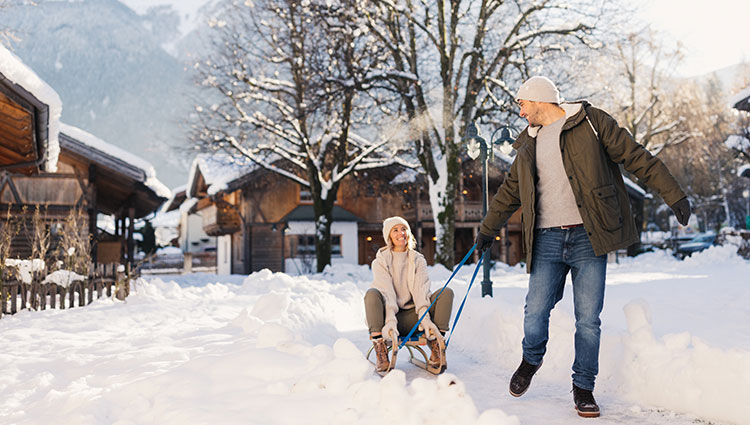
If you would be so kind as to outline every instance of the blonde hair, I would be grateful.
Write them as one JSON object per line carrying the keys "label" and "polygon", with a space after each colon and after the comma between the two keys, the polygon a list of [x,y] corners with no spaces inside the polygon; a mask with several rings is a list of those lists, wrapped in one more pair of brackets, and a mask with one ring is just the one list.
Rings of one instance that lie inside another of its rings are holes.
{"label": "blonde hair", "polygon": [[399,216],[395,216],[387,218],[383,221],[383,237],[387,247],[392,250],[393,248],[393,243],[390,237],[390,232],[394,226],[400,224],[405,226],[407,230],[407,248],[413,250],[417,247],[416,240],[411,231],[409,223],[403,218]]}

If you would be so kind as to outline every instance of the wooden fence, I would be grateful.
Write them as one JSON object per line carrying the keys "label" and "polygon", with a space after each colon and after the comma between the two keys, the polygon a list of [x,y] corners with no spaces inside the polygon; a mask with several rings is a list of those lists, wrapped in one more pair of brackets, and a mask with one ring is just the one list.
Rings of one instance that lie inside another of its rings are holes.
{"label": "wooden fence", "polygon": [[37,272],[30,283],[24,283],[6,273],[2,276],[0,298],[1,303],[0,316],[7,314],[14,314],[22,309],[43,310],[50,308],[64,309],[84,306],[103,296],[112,297],[113,291],[118,299],[123,299],[128,295],[129,285],[123,284],[128,281],[125,271],[118,271],[118,264],[92,266],[88,279],[73,281],[66,286],[53,283],[42,283],[46,276]]}

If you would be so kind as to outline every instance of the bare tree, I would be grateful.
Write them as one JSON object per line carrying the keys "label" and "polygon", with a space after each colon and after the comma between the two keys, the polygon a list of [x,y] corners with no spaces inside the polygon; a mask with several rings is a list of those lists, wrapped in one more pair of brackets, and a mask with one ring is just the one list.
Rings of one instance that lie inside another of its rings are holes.
{"label": "bare tree", "polygon": [[708,228],[718,229],[722,224],[734,224],[738,221],[739,207],[733,203],[742,189],[736,175],[737,160],[732,151],[725,146],[724,142],[730,133],[731,121],[731,111],[726,103],[724,91],[718,79],[712,78],[706,82],[684,81],[675,89],[683,99],[682,103],[675,113],[685,117],[688,132],[692,134],[700,134],[700,137],[690,137],[684,142],[667,150],[662,151],[661,157],[681,184],[691,200],[692,206],[700,221]]}
{"label": "bare tree", "polygon": [[373,73],[379,54],[364,39],[367,35],[351,22],[354,18],[345,0],[321,2],[290,0],[262,0],[255,2],[227,2],[217,13],[214,22],[213,54],[196,64],[200,84],[207,89],[206,96],[196,108],[197,113],[192,124],[192,139],[206,150],[226,150],[243,155],[264,168],[295,182],[311,192],[316,220],[316,254],[318,272],[330,263],[332,211],[341,181],[355,170],[384,166],[401,160],[391,152],[387,136],[368,138],[357,130],[367,130],[369,123],[361,117],[362,103],[370,99],[358,94],[373,88],[372,83],[383,77]]}
{"label": "bare tree", "polygon": [[513,89],[523,78],[539,71],[543,61],[574,46],[592,44],[588,38],[596,23],[596,17],[588,14],[590,2],[564,2],[555,0],[506,2],[501,0],[466,1],[462,0],[429,2],[410,0],[361,0],[370,31],[389,49],[392,89],[400,95],[399,110],[408,118],[411,134],[421,166],[428,177],[430,198],[436,229],[436,261],[449,267],[454,265],[455,198],[461,173],[459,158],[464,130],[469,122],[476,120],[492,121],[501,116],[507,120],[513,108]]}
{"label": "bare tree", "polygon": [[5,279],[6,260],[10,258],[13,250],[13,241],[20,231],[21,226],[17,214],[11,214],[11,208],[9,203],[8,205],[8,209],[0,214],[0,280]]}
{"label": "bare tree", "polygon": [[655,155],[659,155],[662,150],[671,146],[675,146],[700,134],[689,132],[686,117],[677,113],[686,103],[685,97],[681,96],[676,89],[675,69],[683,60],[683,47],[679,42],[670,47],[660,34],[647,25],[637,31],[631,32],[613,44],[610,58],[603,56],[604,63],[602,67],[610,67],[615,71],[606,75],[607,84],[602,85],[607,88],[612,111],[616,119],[631,132],[635,139]]}

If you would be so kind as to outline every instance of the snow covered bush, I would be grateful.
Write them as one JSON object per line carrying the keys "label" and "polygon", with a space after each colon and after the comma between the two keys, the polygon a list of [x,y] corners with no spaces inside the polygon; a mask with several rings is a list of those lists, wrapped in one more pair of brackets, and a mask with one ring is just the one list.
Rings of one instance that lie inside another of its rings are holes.
{"label": "snow covered bush", "polygon": [[13,239],[19,232],[19,227],[16,219],[11,216],[10,207],[6,213],[5,213],[0,221],[0,278],[4,279],[5,265],[6,261],[10,256],[11,247]]}
{"label": "snow covered bush", "polygon": [[728,227],[721,230],[721,231],[718,237],[718,242],[720,245],[724,245],[728,244],[737,247],[737,254],[746,259],[750,259],[750,230],[736,229]]}

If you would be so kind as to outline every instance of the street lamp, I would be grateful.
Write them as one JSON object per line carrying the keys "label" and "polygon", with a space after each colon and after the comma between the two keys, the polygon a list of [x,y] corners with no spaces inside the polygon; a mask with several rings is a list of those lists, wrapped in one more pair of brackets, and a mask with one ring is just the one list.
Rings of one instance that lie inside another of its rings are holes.
{"label": "street lamp", "polygon": [[746,189],[742,191],[742,194],[746,201],[746,212],[745,223],[746,229],[750,229],[750,190]]}
{"label": "street lamp", "polygon": [[[482,174],[483,216],[486,216],[488,208],[488,178],[487,165],[488,161],[493,155],[492,145],[501,145],[501,150],[505,155],[509,154],[512,150],[511,144],[514,142],[509,127],[505,126],[501,126],[494,131],[491,136],[489,146],[481,135],[475,123],[471,122],[467,127],[466,131],[467,147],[467,153],[473,160],[481,156],[482,168]],[[492,283],[490,279],[490,248],[483,253],[483,268],[482,297],[487,296],[492,297]],[[495,135],[500,131],[500,137],[495,141]],[[488,148],[490,152],[488,156]]]}

